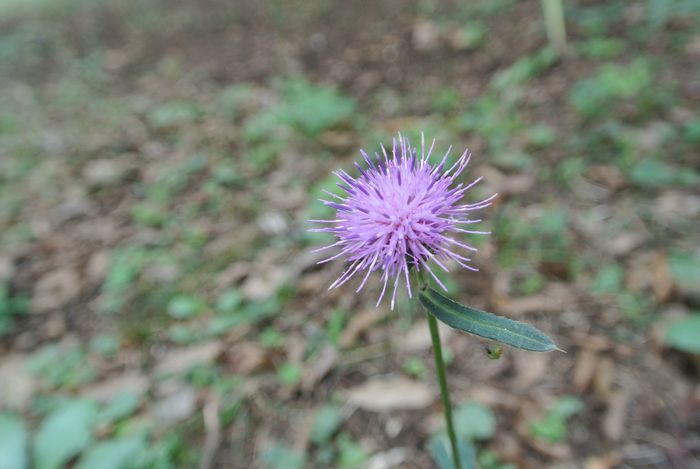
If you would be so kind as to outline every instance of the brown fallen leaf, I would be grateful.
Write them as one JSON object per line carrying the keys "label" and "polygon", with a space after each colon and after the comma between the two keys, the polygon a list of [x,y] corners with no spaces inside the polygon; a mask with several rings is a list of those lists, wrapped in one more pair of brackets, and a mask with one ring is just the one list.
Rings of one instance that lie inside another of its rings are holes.
{"label": "brown fallen leaf", "polygon": [[248,275],[252,268],[252,264],[245,261],[240,261],[232,264],[219,274],[216,281],[218,290],[225,290],[230,288]]}
{"label": "brown fallen leaf", "polygon": [[110,159],[96,159],[87,163],[83,169],[82,175],[87,184],[91,186],[98,187],[111,185],[119,183],[134,167],[129,161],[131,154],[125,154],[118,158]]}
{"label": "brown fallen leaf", "polygon": [[385,317],[385,310],[378,308],[370,308],[361,311],[353,316],[341,335],[339,341],[340,347],[348,347],[354,344],[358,336]]}
{"label": "brown fallen leaf", "polygon": [[598,165],[594,165],[588,168],[587,175],[590,179],[605,186],[612,191],[616,191],[624,186],[626,182],[625,178],[621,171],[616,167],[612,165],[604,165],[600,164]]}
{"label": "brown fallen leaf", "polygon": [[496,306],[499,312],[507,314],[511,316],[517,316],[531,313],[554,312],[563,312],[569,307],[573,299],[572,291],[568,286],[558,283],[551,283],[542,293],[526,297],[516,298],[512,299],[508,298],[496,298]]}
{"label": "brown fallen leaf", "polygon": [[24,410],[31,402],[39,384],[36,378],[31,375],[27,370],[26,364],[28,357],[24,355],[14,354],[2,357],[2,363],[0,363],[0,408],[8,408],[14,410]]}
{"label": "brown fallen leaf", "polygon": [[14,274],[15,269],[14,266],[14,262],[12,258],[4,255],[0,255],[0,283],[5,283],[10,281]]}
{"label": "brown fallen leaf", "polygon": [[441,43],[441,32],[438,26],[432,21],[425,19],[421,19],[414,24],[412,32],[412,43],[415,49],[420,52],[430,52],[440,47]]}
{"label": "brown fallen leaf", "polygon": [[160,396],[153,408],[153,414],[158,425],[163,427],[167,427],[191,417],[195,412],[197,408],[198,393],[194,387],[177,381],[173,386]]}
{"label": "brown fallen leaf", "polygon": [[549,368],[550,354],[521,354],[513,354],[517,374],[513,382],[514,388],[518,390],[525,390],[531,387],[547,374]]}
{"label": "brown fallen leaf", "polygon": [[584,392],[590,386],[596,371],[597,365],[599,359],[596,353],[592,351],[583,349],[578,355],[576,364],[574,369],[572,382],[574,390],[579,394]]}
{"label": "brown fallen leaf", "polygon": [[584,465],[584,469],[613,469],[617,467],[623,459],[620,454],[616,452],[611,452],[601,456],[595,456],[590,458],[585,461]]}
{"label": "brown fallen leaf", "polygon": [[593,380],[593,388],[597,396],[602,400],[607,402],[612,397],[612,383],[615,372],[615,365],[613,361],[608,358],[602,358],[599,362]]}
{"label": "brown fallen leaf", "polygon": [[609,439],[616,442],[621,440],[625,429],[625,424],[628,406],[631,400],[631,393],[624,388],[613,393],[608,403],[608,407],[603,418],[602,424],[603,432]]}
{"label": "brown fallen leaf", "polygon": [[647,251],[634,256],[627,271],[626,280],[626,285],[628,289],[639,292],[648,291],[652,292],[658,301],[664,301],[670,297],[673,289],[673,279],[669,270],[667,258],[664,252],[658,251]]}
{"label": "brown fallen leaf", "polygon": [[181,374],[186,372],[196,365],[211,363],[215,361],[222,351],[222,344],[218,341],[215,341],[193,346],[168,350],[167,354],[155,364],[154,373],[156,376],[163,375]]}
{"label": "brown fallen leaf", "polygon": [[100,250],[91,255],[86,267],[86,280],[97,284],[102,282],[106,275],[111,261],[111,252],[108,250]]}
{"label": "brown fallen leaf", "polygon": [[669,267],[667,256],[662,252],[657,252],[651,266],[651,270],[654,280],[651,286],[655,297],[660,302],[664,302],[669,299],[673,290],[674,282]]}
{"label": "brown fallen leaf", "polygon": [[138,371],[130,371],[116,375],[82,389],[81,396],[96,400],[102,403],[107,403],[111,401],[120,394],[127,393],[141,397],[147,392],[150,386],[150,381],[147,376]]}
{"label": "brown fallen leaf", "polygon": [[612,350],[614,344],[609,337],[601,335],[595,335],[579,332],[574,332],[571,336],[571,338],[576,345],[584,349],[595,352],[600,352]]}
{"label": "brown fallen leaf", "polygon": [[69,267],[54,270],[42,276],[37,283],[32,300],[31,308],[33,312],[42,313],[62,306],[77,296],[80,292],[81,287],[80,274],[74,269]]}
{"label": "brown fallen leaf", "polygon": [[255,342],[246,341],[235,344],[225,353],[226,362],[229,363],[230,371],[235,374],[248,375],[264,368],[269,365],[268,350]]}
{"label": "brown fallen leaf", "polygon": [[494,167],[489,165],[480,165],[475,170],[476,173],[482,175],[494,192],[499,193],[499,199],[512,195],[524,194],[532,188],[536,181],[535,177],[532,173],[510,174],[506,174]]}
{"label": "brown fallen leaf", "polygon": [[243,297],[252,301],[259,301],[267,299],[273,296],[282,286],[286,282],[287,278],[286,272],[283,269],[271,267],[251,275],[244,283],[241,289]]}
{"label": "brown fallen leaf", "polygon": [[[401,337],[399,345],[400,349],[405,352],[419,352],[427,350],[432,347],[432,341],[427,320],[419,320]],[[438,325],[442,343],[446,343],[454,333],[454,329],[439,321]]]}
{"label": "brown fallen leaf", "polygon": [[397,410],[413,410],[425,408],[434,401],[432,390],[424,383],[401,377],[391,377],[389,378],[376,378],[346,391],[347,401],[349,405],[373,412],[383,412]]}

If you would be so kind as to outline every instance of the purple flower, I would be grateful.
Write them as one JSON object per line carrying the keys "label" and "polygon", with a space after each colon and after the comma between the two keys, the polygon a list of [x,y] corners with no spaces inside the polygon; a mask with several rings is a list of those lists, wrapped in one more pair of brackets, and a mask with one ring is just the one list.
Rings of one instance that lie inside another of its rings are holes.
{"label": "purple flower", "polygon": [[337,242],[316,251],[338,247],[341,251],[318,263],[327,262],[344,256],[350,265],[328,289],[342,285],[359,272],[365,272],[357,291],[361,290],[372,272],[379,272],[383,286],[377,304],[381,302],[390,280],[393,284],[391,306],[393,310],[399,283],[404,279],[409,297],[412,296],[409,274],[411,268],[427,271],[443,289],[447,290],[430,266],[431,261],[446,272],[445,262],[451,259],[466,269],[476,271],[465,254],[477,250],[451,236],[462,233],[490,234],[463,228],[482,220],[469,218],[470,213],[490,205],[495,195],[474,204],[460,204],[464,194],[482,179],[477,179],[467,185],[461,183],[452,185],[468,164],[471,154],[467,149],[448,170],[444,168],[451,147],[437,165],[431,164],[430,157],[435,143],[434,139],[426,154],[424,137],[421,138],[421,153],[419,157],[416,149],[411,147],[408,139],[398,134],[398,141],[394,139],[390,157],[382,145],[383,156],[376,153],[374,159],[361,151],[367,166],[363,168],[355,162],[360,175],[355,179],[342,169],[333,173],[342,181],[338,184],[346,193],[344,198],[324,190],[334,200],[321,200],[336,211],[336,219],[311,221],[331,225],[311,231],[332,232],[337,238]]}

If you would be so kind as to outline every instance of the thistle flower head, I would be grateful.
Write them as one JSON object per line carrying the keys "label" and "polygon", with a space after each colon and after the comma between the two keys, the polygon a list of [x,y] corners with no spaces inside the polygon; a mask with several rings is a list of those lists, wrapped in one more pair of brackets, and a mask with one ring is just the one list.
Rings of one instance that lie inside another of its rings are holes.
{"label": "thistle flower head", "polygon": [[451,259],[466,269],[477,271],[470,263],[469,253],[477,250],[454,237],[462,233],[489,234],[485,232],[469,230],[468,226],[482,220],[470,218],[470,214],[489,205],[495,196],[470,204],[461,203],[466,192],[479,182],[479,178],[466,185],[454,182],[469,163],[470,153],[467,149],[448,169],[446,163],[451,147],[439,162],[433,164],[430,159],[435,139],[426,153],[424,138],[421,138],[421,153],[411,146],[408,139],[400,135],[394,139],[390,156],[382,145],[382,155],[375,153],[374,159],[361,150],[366,166],[355,164],[359,174],[355,179],[342,169],[334,173],[341,180],[338,185],[347,193],[342,197],[326,191],[331,200],[321,201],[336,210],[336,219],[311,221],[329,225],[312,231],[329,232],[336,236],[337,241],[318,250],[337,248],[339,252],[321,261],[321,264],[344,256],[350,265],[328,289],[335,288],[345,283],[359,272],[363,274],[357,292],[363,288],[372,272],[378,272],[383,286],[377,304],[381,302],[388,287],[393,289],[390,306],[393,310],[398,287],[403,280],[410,298],[412,294],[409,272],[414,267],[418,272],[427,271],[443,289],[448,290],[434,273],[431,263],[448,272],[445,262]]}

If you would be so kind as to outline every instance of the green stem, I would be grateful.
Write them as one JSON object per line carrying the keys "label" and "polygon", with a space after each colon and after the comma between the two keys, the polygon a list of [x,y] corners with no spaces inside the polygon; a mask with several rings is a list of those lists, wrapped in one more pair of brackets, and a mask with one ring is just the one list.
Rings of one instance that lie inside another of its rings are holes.
{"label": "green stem", "polygon": [[449,437],[455,469],[461,469],[461,465],[452,415],[452,409],[447,385],[446,374],[437,320],[432,314],[428,313],[428,320],[432,341],[434,355],[441,395],[442,402],[447,428],[447,432]]}

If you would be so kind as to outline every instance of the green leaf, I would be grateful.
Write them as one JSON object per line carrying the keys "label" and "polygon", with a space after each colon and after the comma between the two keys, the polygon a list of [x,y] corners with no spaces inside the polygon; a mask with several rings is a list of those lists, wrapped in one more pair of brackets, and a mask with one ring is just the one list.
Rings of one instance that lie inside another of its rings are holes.
{"label": "green leaf", "polygon": [[310,436],[311,441],[317,445],[320,445],[328,441],[338,428],[342,421],[342,416],[338,407],[329,404],[322,407],[316,414],[314,418]]}
{"label": "green leaf", "polygon": [[[429,441],[429,450],[434,461],[439,469],[454,469],[455,467],[452,458],[452,452],[447,434],[440,433],[432,436]],[[476,449],[471,443],[458,437],[457,443],[459,456],[462,469],[476,469]]]}
{"label": "green leaf", "polygon": [[229,313],[234,312],[241,305],[242,301],[242,296],[239,291],[234,289],[235,290],[229,290],[225,292],[217,298],[215,306],[217,312],[222,313]]}
{"label": "green leaf", "polygon": [[36,469],[57,469],[62,467],[71,459],[87,447],[90,442],[93,424],[97,415],[97,406],[93,401],[85,400],[73,400],[65,403],[48,415],[41,424],[34,443],[34,456]]}
{"label": "green leaf", "polygon": [[678,288],[682,293],[696,295],[700,295],[700,259],[689,252],[676,251],[670,255],[668,261],[672,277]]}
{"label": "green leaf", "polygon": [[557,443],[565,441],[568,433],[567,420],[571,417],[582,412],[585,407],[582,401],[574,396],[562,396],[552,405],[541,419],[531,423],[530,428],[531,433],[539,439],[551,442]]}
{"label": "green leaf", "polygon": [[293,386],[299,383],[301,379],[302,375],[302,370],[300,366],[296,364],[288,362],[284,362],[286,363],[281,364],[277,371],[278,378],[283,385],[289,386]]}
{"label": "green leaf", "polygon": [[464,306],[447,298],[431,288],[427,288],[418,295],[421,302],[431,314],[444,323],[454,328],[485,338],[497,341],[524,350],[542,352],[551,351],[557,348],[553,341],[542,332],[530,325],[493,314]]}
{"label": "green leaf", "polygon": [[590,291],[595,295],[613,294],[622,290],[624,277],[624,272],[623,268],[616,264],[609,264],[601,268],[591,284]]}
{"label": "green leaf", "polygon": [[456,410],[454,418],[456,432],[460,436],[468,440],[485,440],[491,438],[495,431],[495,419],[493,414],[489,408],[481,404],[474,402],[470,402],[463,405]]}
{"label": "green leaf", "polygon": [[275,443],[273,446],[263,452],[262,457],[264,464],[267,469],[303,469],[306,465],[306,454],[298,452],[281,443]]}
{"label": "green leaf", "polygon": [[142,437],[136,437],[118,438],[101,442],[89,449],[83,456],[76,467],[76,469],[91,469],[95,468],[106,469],[128,469],[133,467],[133,461],[141,452],[145,447],[145,443]]}
{"label": "green leaf", "polygon": [[285,99],[286,103],[278,111],[278,118],[283,122],[299,129],[308,136],[315,137],[325,130],[351,118],[355,110],[356,105],[355,101],[343,95],[335,89],[310,83],[302,79],[292,79],[283,84]]}
{"label": "green leaf", "polygon": [[139,397],[136,393],[130,392],[123,392],[118,395],[105,407],[99,412],[98,418],[99,424],[110,424],[127,417],[133,413],[139,407]]}
{"label": "green leaf", "polygon": [[0,468],[7,469],[24,469],[28,467],[27,450],[27,432],[24,423],[19,419],[13,416],[0,414]]}
{"label": "green leaf", "polygon": [[203,301],[195,297],[184,294],[176,296],[170,300],[167,310],[170,316],[176,319],[186,319],[198,315],[206,307]]}
{"label": "green leaf", "polygon": [[337,439],[337,444],[339,452],[338,463],[338,467],[341,469],[354,469],[362,467],[366,464],[368,456],[359,444],[354,441],[347,433],[341,433]]}
{"label": "green leaf", "polygon": [[666,331],[665,340],[668,345],[679,350],[700,355],[700,314],[692,314],[672,323]]}

